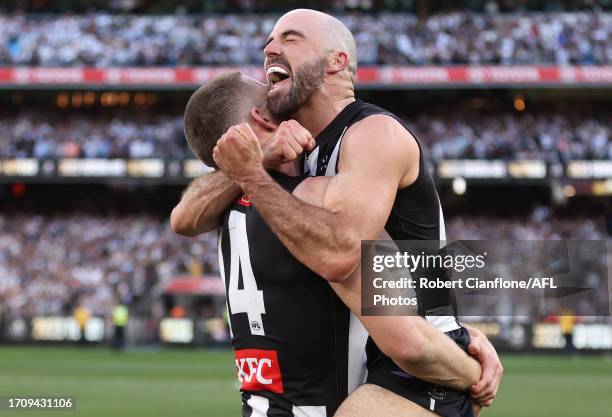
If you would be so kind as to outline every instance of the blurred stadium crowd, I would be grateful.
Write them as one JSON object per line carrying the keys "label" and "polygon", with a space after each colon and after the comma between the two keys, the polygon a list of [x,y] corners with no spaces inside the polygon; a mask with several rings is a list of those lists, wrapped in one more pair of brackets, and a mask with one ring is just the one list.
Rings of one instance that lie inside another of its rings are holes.
{"label": "blurred stadium crowd", "polygon": [[[85,15],[0,15],[0,66],[39,66],[43,67],[86,66],[96,67],[135,66],[259,65],[262,61],[262,49],[276,19],[277,15],[231,15],[179,16],[114,15],[103,13],[92,13]],[[605,64],[612,61],[612,13],[600,12],[478,14],[463,11],[430,15],[425,21],[419,21],[415,15],[398,13],[364,14],[347,14],[339,16],[356,36],[360,65],[410,64],[415,65],[479,64],[535,64],[578,65]]]}
{"label": "blurred stadium crowd", "polygon": [[[113,212],[129,185],[119,185],[101,197],[94,186],[68,210],[51,213],[46,210],[59,197],[39,191],[35,204],[24,210],[18,196],[14,198],[17,209],[10,210],[10,201],[0,212],[0,317],[69,316],[77,305],[84,305],[95,315],[106,317],[118,299],[134,306],[139,299],[159,298],[159,290],[174,277],[218,274],[216,233],[210,233],[191,240],[172,233],[167,218],[169,212],[146,206],[170,203],[154,185],[155,198],[131,205],[126,213]],[[22,14],[1,3],[0,26],[0,67],[104,67],[261,66],[265,42],[278,16],[277,9],[260,10],[258,0],[222,0],[192,4],[216,3],[215,12],[231,10],[230,14],[163,14],[116,14],[90,9],[92,3],[71,0],[65,3],[83,3],[76,14]],[[599,10],[562,12],[554,11],[515,11],[499,14],[488,6],[477,12],[464,7],[461,11],[412,14],[391,12],[411,0],[336,0],[332,6],[356,37],[360,65],[608,65],[612,63],[612,12]],[[404,94],[385,98],[390,105],[400,106],[403,116],[431,159],[537,159],[555,163],[581,159],[612,160],[612,114],[588,93],[560,107],[555,99],[528,102],[529,109],[498,108],[455,102],[453,95],[423,106],[417,97],[403,104]],[[184,140],[182,108],[176,108],[181,92],[156,108],[126,106],[117,108],[56,105],[61,108],[42,108],[14,102],[0,112],[0,159],[25,158],[146,158],[179,159],[194,157]],[[533,240],[548,239],[609,240],[612,236],[612,217],[601,212],[592,215],[575,208],[571,214],[554,213],[550,207],[538,207],[525,215],[526,207],[545,203],[530,195],[521,201],[520,185],[507,193],[513,201],[505,214],[499,208],[451,213],[446,223],[449,239]],[[125,0],[100,0],[110,11],[133,12],[148,2]],[[40,1],[12,0],[28,11],[59,11],[35,7]],[[166,0],[160,12],[170,13],[181,4]],[[487,93],[465,94],[477,102]],[[49,92],[36,103],[53,99]],[[581,314],[591,313],[586,305]],[[0,196],[9,191],[0,187]],[[73,184],[58,184],[69,189]],[[25,194],[26,185],[18,184]]]}
{"label": "blurred stadium crowd", "polygon": [[[423,113],[405,116],[411,129],[428,149],[428,155],[435,160],[459,158],[476,159],[540,159],[551,162],[562,162],[575,159],[612,159],[612,128],[610,113],[584,115],[580,110],[562,113],[551,113],[534,111],[521,114],[510,112],[499,114],[456,110],[447,112]],[[158,158],[177,159],[194,157],[184,139],[182,117],[174,115],[161,116],[151,112],[138,116],[127,113],[69,116],[58,113],[44,113],[33,111],[25,111],[18,114],[0,119],[0,138],[5,139],[0,150],[0,158]]]}
{"label": "blurred stadium crowd", "polygon": [[147,158],[152,157],[172,159],[180,159],[188,156],[193,157],[186,143],[183,131],[183,118],[179,116],[161,116],[151,112],[138,116],[125,111],[110,115],[75,115],[67,116],[60,113],[51,113],[35,111],[27,111],[13,117],[0,118],[0,137],[7,140],[0,150],[0,157],[9,158],[59,158]]}
{"label": "blurred stadium crowd", "polygon": [[[200,276],[204,273],[218,273],[216,235],[213,231],[196,239],[181,238],[172,232],[167,221],[161,221],[149,215],[99,216],[92,214],[78,214],[70,216],[37,216],[18,214],[0,214],[0,303],[11,316],[22,316],[69,314],[78,299],[89,307],[93,314],[103,315],[109,311],[115,297],[128,300],[141,296],[174,277],[182,275]],[[549,208],[539,207],[527,216],[503,217],[462,216],[451,218],[447,223],[448,239],[583,239],[610,239],[603,218],[598,221],[584,214],[567,218],[552,216]]]}
{"label": "blurred stadium crowd", "polygon": [[79,214],[68,216],[3,215],[0,219],[0,303],[13,315],[70,314],[78,299],[90,309],[93,314],[104,315],[110,310],[116,298],[127,301],[143,295],[154,288],[156,284],[180,275],[201,275],[204,270],[218,272],[216,234],[207,234],[196,240],[180,237],[172,232],[167,222],[162,222],[148,215],[99,216],[88,214]]}

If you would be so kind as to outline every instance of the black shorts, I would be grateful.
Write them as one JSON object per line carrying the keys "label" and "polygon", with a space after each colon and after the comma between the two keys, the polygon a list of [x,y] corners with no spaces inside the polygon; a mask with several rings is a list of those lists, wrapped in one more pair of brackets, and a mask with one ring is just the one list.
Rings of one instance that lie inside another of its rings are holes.
{"label": "black shorts", "polygon": [[[373,361],[368,360],[368,376],[366,382],[382,387],[444,417],[474,417],[471,398],[469,391],[460,392],[421,380],[403,371],[388,357],[382,354]],[[470,341],[469,333],[465,328],[461,328],[445,333],[450,337],[466,352]],[[367,345],[373,345],[371,338]],[[368,356],[371,352],[371,347],[369,346]]]}

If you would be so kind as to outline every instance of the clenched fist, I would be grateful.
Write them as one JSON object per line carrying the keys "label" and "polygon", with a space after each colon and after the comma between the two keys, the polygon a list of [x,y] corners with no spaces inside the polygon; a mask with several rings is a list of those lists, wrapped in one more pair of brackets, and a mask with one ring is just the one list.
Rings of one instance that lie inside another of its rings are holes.
{"label": "clenched fist", "polygon": [[312,150],[315,146],[315,141],[310,132],[303,127],[295,120],[289,120],[281,123],[272,137],[264,143],[262,147],[263,153],[263,164],[266,169],[277,169],[281,164],[293,161],[299,157],[303,152]]}
{"label": "clenched fist", "polygon": [[213,150],[213,158],[220,169],[231,179],[236,183],[240,185],[250,178],[259,171],[263,171],[263,154],[257,137],[248,123],[244,123],[231,127],[217,142],[217,144]]}

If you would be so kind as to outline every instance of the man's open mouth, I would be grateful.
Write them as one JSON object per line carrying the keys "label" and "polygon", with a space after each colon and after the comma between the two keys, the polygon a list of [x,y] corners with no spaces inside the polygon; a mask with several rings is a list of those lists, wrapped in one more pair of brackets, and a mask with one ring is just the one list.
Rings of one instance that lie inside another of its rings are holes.
{"label": "man's open mouth", "polygon": [[270,65],[266,71],[266,76],[268,84],[271,90],[281,87],[289,83],[291,77],[288,71],[284,68],[278,65]]}

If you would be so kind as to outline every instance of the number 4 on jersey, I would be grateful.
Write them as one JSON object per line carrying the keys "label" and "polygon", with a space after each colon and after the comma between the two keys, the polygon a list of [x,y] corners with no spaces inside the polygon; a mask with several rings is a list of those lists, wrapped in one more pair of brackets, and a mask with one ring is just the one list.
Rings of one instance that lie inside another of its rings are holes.
{"label": "number 4 on jersey", "polygon": [[[249,326],[252,335],[265,335],[262,319],[262,314],[265,314],[265,309],[263,296],[263,292],[257,288],[257,284],[251,267],[250,256],[246,226],[246,218],[245,214],[238,211],[232,210],[230,214],[228,225],[230,240],[231,255],[228,297],[231,314],[246,313],[248,318]],[[238,288],[240,270],[242,271],[243,289]]]}

